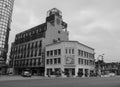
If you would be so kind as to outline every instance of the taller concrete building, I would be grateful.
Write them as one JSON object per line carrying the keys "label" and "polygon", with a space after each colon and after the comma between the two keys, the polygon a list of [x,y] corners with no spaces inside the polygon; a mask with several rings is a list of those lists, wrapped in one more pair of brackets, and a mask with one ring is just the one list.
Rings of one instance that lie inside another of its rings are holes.
{"label": "taller concrete building", "polygon": [[45,64],[45,49],[46,45],[56,43],[62,41],[67,41],[69,40],[68,35],[67,27],[67,23],[64,22],[62,18],[62,12],[59,10],[55,8],[53,8],[47,12],[47,15],[45,23],[44,23],[32,28],[17,34],[15,38],[15,40],[12,44],[10,57],[11,61],[10,60],[11,71],[12,69],[14,70],[16,74],[21,74],[23,70],[27,69],[31,70],[32,74],[40,74],[38,73],[44,74]]}
{"label": "taller concrete building", "polygon": [[8,47],[8,43],[9,35],[11,20],[13,19],[11,19],[13,8],[13,6],[14,0],[0,0],[0,67],[3,65],[1,64],[5,64],[7,57]]}

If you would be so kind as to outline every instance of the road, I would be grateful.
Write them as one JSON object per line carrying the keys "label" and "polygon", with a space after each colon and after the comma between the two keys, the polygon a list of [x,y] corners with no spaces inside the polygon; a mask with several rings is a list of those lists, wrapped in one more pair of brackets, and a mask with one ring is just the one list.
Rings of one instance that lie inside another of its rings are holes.
{"label": "road", "polygon": [[47,78],[37,79],[33,79],[23,80],[25,79],[21,80],[14,80],[4,81],[0,81],[0,87],[120,87],[120,77],[100,77],[102,78],[98,77],[94,77],[90,78]]}

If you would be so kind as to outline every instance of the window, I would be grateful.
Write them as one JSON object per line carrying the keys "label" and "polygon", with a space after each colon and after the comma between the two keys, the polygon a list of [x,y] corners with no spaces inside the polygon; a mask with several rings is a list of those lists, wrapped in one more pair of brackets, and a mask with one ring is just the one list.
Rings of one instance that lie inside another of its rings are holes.
{"label": "window", "polygon": [[50,56],[53,56],[53,51],[50,51]]}
{"label": "window", "polygon": [[88,59],[88,52],[86,52],[86,56]]}
{"label": "window", "polygon": [[31,50],[31,57],[33,57],[33,50]]}
{"label": "window", "polygon": [[80,55],[80,50],[78,50],[78,55]]}
{"label": "window", "polygon": [[34,43],[32,43],[31,49],[35,48],[34,47]]}
{"label": "window", "polygon": [[28,61],[27,59],[26,66],[28,66]]}
{"label": "window", "polygon": [[39,41],[39,47],[42,47],[42,41]]}
{"label": "window", "polygon": [[60,32],[62,31],[58,30],[58,34],[62,33]]}
{"label": "window", "polygon": [[36,66],[36,59],[34,59],[34,66]]}
{"label": "window", "polygon": [[58,49],[58,55],[61,55],[61,49]]}
{"label": "window", "polygon": [[55,57],[54,62],[54,64],[57,64],[57,59]]}
{"label": "window", "polygon": [[48,58],[46,63],[49,64],[49,60]]}
{"label": "window", "polygon": [[30,66],[32,66],[32,58],[30,61]]}
{"label": "window", "polygon": [[80,62],[80,58],[78,58],[78,64],[80,64],[81,60]]}
{"label": "window", "polygon": [[84,57],[86,57],[86,52],[84,50]]}
{"label": "window", "polygon": [[36,58],[37,54],[37,48],[35,51],[35,55],[34,55]]}
{"label": "window", "polygon": [[67,55],[67,49],[66,47],[65,52]]}
{"label": "window", "polygon": [[50,52],[48,51],[47,51],[47,55],[48,57]]}
{"label": "window", "polygon": [[58,41],[60,41],[60,38],[58,38]]}
{"label": "window", "polygon": [[71,49],[69,49],[69,54],[71,54]]}
{"label": "window", "polygon": [[58,58],[58,64],[62,63],[61,62],[61,58]]}
{"label": "window", "polygon": [[87,60],[85,58],[84,62],[86,66],[87,64]]}
{"label": "window", "polygon": [[41,63],[41,59],[39,57],[38,61],[38,65],[42,64]]}
{"label": "window", "polygon": [[41,56],[41,49],[39,49],[39,56]]}
{"label": "window", "polygon": [[74,54],[74,49],[72,49],[72,54]]}
{"label": "window", "polygon": [[94,54],[92,54],[92,58],[94,58]]}
{"label": "window", "polygon": [[30,48],[30,42],[28,45],[28,51]]}
{"label": "window", "polygon": [[50,60],[50,64],[53,64],[53,60],[51,58]]}
{"label": "window", "polygon": [[38,42],[36,40],[35,47],[36,49],[37,47]]}
{"label": "window", "polygon": [[54,50],[54,55],[57,55],[57,50]]}
{"label": "window", "polygon": [[28,58],[30,54],[30,51],[28,49],[27,56]]}
{"label": "window", "polygon": [[24,46],[24,50],[26,51],[26,43]]}
{"label": "window", "polygon": [[39,59],[36,59],[36,65],[38,66]]}
{"label": "window", "polygon": [[87,65],[89,65],[89,61],[87,59]]}
{"label": "window", "polygon": [[83,56],[83,51],[81,51],[81,56]]}
{"label": "window", "polygon": [[34,59],[32,59],[32,67],[34,64]]}
{"label": "window", "polygon": [[83,64],[84,60],[82,58],[81,60],[81,64]]}

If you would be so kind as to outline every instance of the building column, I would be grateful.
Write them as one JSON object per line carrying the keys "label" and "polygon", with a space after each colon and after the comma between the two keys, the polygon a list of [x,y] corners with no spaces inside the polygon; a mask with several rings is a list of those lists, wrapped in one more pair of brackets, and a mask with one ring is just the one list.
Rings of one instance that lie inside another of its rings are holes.
{"label": "building column", "polygon": [[45,77],[48,77],[47,72],[48,74],[47,69],[47,68],[45,68]]}
{"label": "building column", "polygon": [[83,67],[83,76],[81,77],[85,77],[85,69]]}
{"label": "building column", "polygon": [[79,76],[78,75],[78,68],[75,68],[75,77]]}
{"label": "building column", "polygon": [[88,77],[90,77],[90,69],[88,69]]}
{"label": "building column", "polygon": [[67,77],[64,75],[66,74],[62,72],[65,72],[64,69],[65,68],[61,68],[61,77]]}
{"label": "building column", "polygon": [[52,68],[53,75],[55,72],[55,68]]}

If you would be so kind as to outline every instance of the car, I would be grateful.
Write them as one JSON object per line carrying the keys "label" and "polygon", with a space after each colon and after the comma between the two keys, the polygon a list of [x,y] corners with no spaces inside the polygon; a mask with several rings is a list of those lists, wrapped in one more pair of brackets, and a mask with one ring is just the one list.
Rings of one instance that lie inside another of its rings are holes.
{"label": "car", "polygon": [[24,71],[22,74],[23,77],[31,77],[32,76],[30,72],[28,71]]}
{"label": "car", "polygon": [[115,76],[115,73],[110,73],[108,74],[110,77]]}
{"label": "car", "polygon": [[103,76],[106,77],[113,77],[117,75],[114,73],[109,73],[106,75]]}

